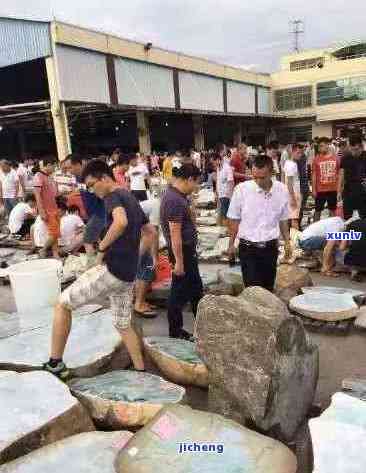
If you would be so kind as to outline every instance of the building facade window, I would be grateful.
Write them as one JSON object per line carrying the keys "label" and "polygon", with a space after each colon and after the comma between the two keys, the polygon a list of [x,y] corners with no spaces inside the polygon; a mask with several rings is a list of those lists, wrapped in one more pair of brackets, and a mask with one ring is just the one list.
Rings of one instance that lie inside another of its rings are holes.
{"label": "building facade window", "polygon": [[285,143],[301,143],[310,142],[312,139],[312,125],[297,127],[283,128],[278,128],[276,131],[277,138],[280,142]]}
{"label": "building facade window", "polygon": [[290,71],[296,71],[305,69],[309,69],[317,67],[321,67],[320,68],[324,66],[324,57],[315,57],[317,58],[306,59],[304,60],[294,61],[290,63]]}
{"label": "building facade window", "polygon": [[366,98],[366,76],[358,77],[325,82],[317,84],[317,101],[318,105],[324,105],[337,103],[350,101],[365,100]]}
{"label": "building facade window", "polygon": [[312,86],[305,86],[303,87],[299,87],[279,90],[275,91],[275,103],[276,111],[285,111],[301,109],[307,108],[312,106]]}

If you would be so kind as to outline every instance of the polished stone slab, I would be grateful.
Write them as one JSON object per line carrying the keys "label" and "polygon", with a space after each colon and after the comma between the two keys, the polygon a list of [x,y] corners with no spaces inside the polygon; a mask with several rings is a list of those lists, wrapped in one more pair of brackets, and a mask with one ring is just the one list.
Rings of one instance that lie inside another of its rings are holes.
{"label": "polished stone slab", "polygon": [[132,432],[124,431],[119,431],[115,432],[95,432],[83,433],[69,437],[37,450],[27,455],[0,467],[0,473],[66,473],[107,473],[115,473],[114,463],[119,452],[133,436]]}
{"label": "polished stone slab", "polygon": [[50,374],[42,371],[37,371],[29,373],[2,372],[0,378],[0,408],[1,412],[0,435],[0,464],[9,461],[26,454],[35,449],[74,434],[94,430],[94,427],[86,411],[72,395],[66,385]]}
{"label": "polished stone slab", "polygon": [[[103,310],[94,314],[86,315],[74,318],[70,337],[65,351],[64,360],[74,376],[92,376],[99,373],[99,370],[107,365],[115,352],[121,345],[121,337],[113,326],[112,313],[108,310]],[[43,363],[48,360],[51,336],[51,324],[42,327],[20,333],[1,340],[0,347],[0,369],[24,371],[40,369]]]}
{"label": "polished stone slab", "polygon": [[345,320],[357,317],[359,310],[357,305],[350,294],[333,294],[313,291],[302,295],[297,296],[291,299],[289,305],[290,309],[302,315],[313,319],[331,322]]}

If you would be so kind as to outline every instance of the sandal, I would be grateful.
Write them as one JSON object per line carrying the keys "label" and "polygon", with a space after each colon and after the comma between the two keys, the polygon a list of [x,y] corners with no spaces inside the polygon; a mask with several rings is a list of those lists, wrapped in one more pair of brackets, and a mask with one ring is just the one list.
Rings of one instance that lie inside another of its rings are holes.
{"label": "sandal", "polygon": [[340,274],[338,273],[336,273],[330,270],[326,271],[321,271],[321,275],[323,276],[336,278],[340,277]]}

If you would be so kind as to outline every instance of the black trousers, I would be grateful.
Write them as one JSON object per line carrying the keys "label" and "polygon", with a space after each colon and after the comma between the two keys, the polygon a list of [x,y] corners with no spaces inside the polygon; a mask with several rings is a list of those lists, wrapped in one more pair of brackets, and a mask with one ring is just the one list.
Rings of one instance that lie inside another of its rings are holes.
{"label": "black trousers", "polygon": [[[183,326],[183,308],[189,301],[191,304],[192,310],[194,317],[196,316],[198,303],[203,296],[203,287],[201,277],[199,272],[198,259],[195,248],[183,245],[183,253],[185,274],[179,277],[173,274],[170,295],[168,301],[168,312],[169,336],[173,337],[178,336]],[[171,255],[171,261],[174,265],[174,259]]]}
{"label": "black trousers", "polygon": [[343,193],[343,205],[344,219],[347,220],[351,218],[355,209],[359,212],[360,218],[366,218],[366,193],[363,194],[358,192],[356,193]]}
{"label": "black trousers", "polygon": [[304,210],[306,206],[308,199],[309,195],[309,191],[307,191],[301,193],[302,199],[299,216],[299,224],[301,229],[301,224],[303,217]]}
{"label": "black trousers", "polygon": [[259,286],[271,291],[273,291],[277,270],[278,248],[277,242],[276,242],[265,248],[258,248],[246,245],[240,242],[239,249],[239,255],[244,283],[246,287],[253,286]]}
{"label": "black trousers", "polygon": [[30,230],[32,225],[34,224],[35,220],[34,218],[28,218],[30,219],[25,219],[22,226],[17,233],[23,237],[30,234]]}

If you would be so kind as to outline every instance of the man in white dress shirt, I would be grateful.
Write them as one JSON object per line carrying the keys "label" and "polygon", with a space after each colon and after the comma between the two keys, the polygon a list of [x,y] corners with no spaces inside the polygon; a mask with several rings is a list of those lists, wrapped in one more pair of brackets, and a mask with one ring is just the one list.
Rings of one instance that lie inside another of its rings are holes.
{"label": "man in white dress shirt", "polygon": [[239,253],[244,283],[246,287],[253,286],[260,286],[270,291],[273,290],[276,276],[278,252],[278,240],[281,233],[284,240],[286,257],[290,257],[291,250],[288,224],[289,212],[289,195],[285,185],[277,181],[272,181],[273,164],[270,156],[260,155],[254,159],[252,170],[253,180],[242,183],[235,188],[227,216],[230,220],[230,232],[229,255],[235,255],[234,243],[237,236],[240,240]]}

